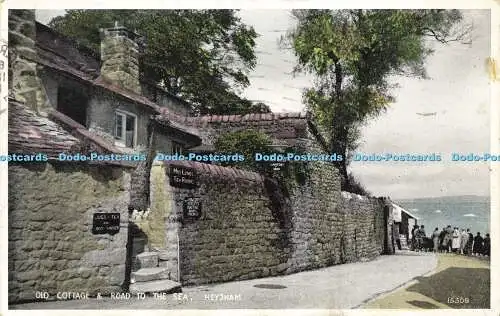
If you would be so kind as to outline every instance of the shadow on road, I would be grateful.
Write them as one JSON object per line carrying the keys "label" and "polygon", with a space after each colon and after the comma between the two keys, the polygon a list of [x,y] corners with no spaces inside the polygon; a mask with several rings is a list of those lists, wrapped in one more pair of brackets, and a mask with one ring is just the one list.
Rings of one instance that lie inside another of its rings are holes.
{"label": "shadow on road", "polygon": [[406,302],[408,303],[419,308],[426,309],[439,309],[440,307],[436,305],[429,302],[416,300]]}
{"label": "shadow on road", "polygon": [[394,255],[401,256],[430,256],[435,255],[434,253],[430,252],[417,252],[409,251],[405,252],[401,251],[402,252],[396,252],[396,254]]}
{"label": "shadow on road", "polygon": [[[462,268],[452,267],[427,277],[420,277],[416,278],[418,283],[409,287],[407,291],[419,293],[448,306],[451,308],[468,309],[490,309],[490,270],[483,268]],[[432,306],[433,304],[416,301],[411,301],[410,304],[423,308],[437,308]],[[468,299],[468,303],[464,300]]]}

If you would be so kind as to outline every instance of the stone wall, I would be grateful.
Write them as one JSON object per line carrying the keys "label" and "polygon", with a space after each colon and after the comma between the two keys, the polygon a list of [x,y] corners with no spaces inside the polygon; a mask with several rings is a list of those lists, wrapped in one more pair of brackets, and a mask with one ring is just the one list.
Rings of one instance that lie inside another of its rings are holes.
{"label": "stone wall", "polygon": [[[318,162],[309,164],[306,178],[300,181],[292,180],[286,184],[277,185],[275,181],[252,172],[212,165],[190,162],[177,162],[173,165],[193,168],[199,174],[199,187],[195,189],[171,188],[165,180],[162,185],[174,202],[171,209],[161,214],[167,214],[164,223],[166,241],[159,251],[165,251],[170,247],[170,256],[174,259],[178,250],[179,256],[180,281],[184,284],[199,284],[256,278],[291,273],[349,262],[372,259],[384,251],[385,224],[382,200],[378,199],[341,194],[338,171],[331,164]],[[201,200],[202,210],[200,219],[185,217],[183,213],[183,201],[188,198]],[[165,167],[163,173],[168,178],[169,167]],[[153,194],[152,203],[156,202]]]}
{"label": "stone wall", "polygon": [[[80,165],[75,163],[67,164],[29,164],[25,163],[21,165],[9,164],[8,172],[9,206],[9,261],[9,303],[35,299],[35,291],[45,291],[52,295],[62,291],[88,292],[92,295],[98,291],[104,294],[120,290],[125,278],[126,248],[128,225],[128,211],[130,176],[128,171],[121,168],[101,165],[97,166]],[[97,212],[116,212],[121,214],[120,231],[114,235],[92,235],[92,215]]]}
{"label": "stone wall", "polygon": [[[192,164],[200,169],[200,188],[195,190],[189,190],[173,188],[174,196],[174,211],[171,215],[169,222],[179,222],[179,267],[182,284],[199,284],[251,278],[276,274],[279,268],[286,265],[286,253],[280,250],[278,235],[284,231],[279,225],[279,221],[273,214],[270,208],[270,202],[264,187],[264,179],[257,174],[223,167],[199,164]],[[183,217],[183,200],[188,197],[200,198],[202,206],[202,215],[200,219],[192,220]]]}
{"label": "stone wall", "polygon": [[36,29],[35,26],[35,10],[12,10],[8,10],[9,26],[8,34],[9,38],[9,95],[19,101],[27,104],[38,113],[45,115],[47,110],[50,109],[50,104],[44,88],[37,74],[35,42]]}
{"label": "stone wall", "polygon": [[349,262],[373,258],[383,253],[385,249],[385,235],[387,231],[385,227],[392,219],[384,219],[384,207],[386,203],[383,198],[377,198],[369,197],[343,192],[342,193],[342,200],[341,207],[346,216],[346,224],[344,228],[345,236],[352,236],[346,240],[345,248],[348,255],[345,260]]}

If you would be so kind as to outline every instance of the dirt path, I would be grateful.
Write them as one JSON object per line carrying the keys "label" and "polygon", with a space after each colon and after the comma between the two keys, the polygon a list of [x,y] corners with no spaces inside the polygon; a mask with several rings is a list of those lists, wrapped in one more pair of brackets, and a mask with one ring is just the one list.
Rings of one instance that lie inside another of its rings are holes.
{"label": "dirt path", "polygon": [[393,308],[416,309],[454,308],[467,309],[490,309],[490,265],[488,260],[480,259],[472,257],[467,257],[451,254],[440,254],[438,257],[438,265],[435,271],[430,275],[420,277],[410,284],[383,297],[374,300],[363,306],[363,308],[385,308],[389,309]]}

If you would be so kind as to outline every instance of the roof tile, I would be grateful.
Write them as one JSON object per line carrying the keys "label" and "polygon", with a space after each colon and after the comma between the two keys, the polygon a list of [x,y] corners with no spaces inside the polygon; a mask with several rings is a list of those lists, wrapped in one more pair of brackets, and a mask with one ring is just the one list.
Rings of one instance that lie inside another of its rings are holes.
{"label": "roof tile", "polygon": [[9,145],[9,152],[18,154],[41,153],[45,154],[51,159],[56,159],[60,153],[77,153],[86,150],[85,145],[88,141],[96,146],[103,152],[116,153],[122,153],[124,152],[102,138],[90,132],[83,126],[61,113],[56,111],[49,112],[48,117],[40,116],[32,110],[26,105],[11,99],[9,103],[8,141]]}

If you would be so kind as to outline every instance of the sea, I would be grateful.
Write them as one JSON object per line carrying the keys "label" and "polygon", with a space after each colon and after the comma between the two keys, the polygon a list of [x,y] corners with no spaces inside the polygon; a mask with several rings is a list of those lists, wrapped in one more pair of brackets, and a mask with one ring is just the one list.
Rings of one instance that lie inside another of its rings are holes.
{"label": "sea", "polygon": [[490,197],[466,195],[468,196],[452,196],[410,199],[396,200],[394,202],[418,218],[417,224],[425,226],[427,236],[437,227],[441,230],[448,225],[471,230],[475,236],[480,231],[482,236],[490,232]]}

